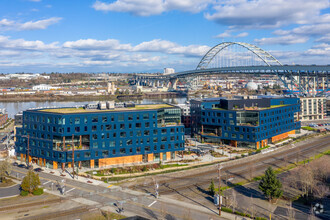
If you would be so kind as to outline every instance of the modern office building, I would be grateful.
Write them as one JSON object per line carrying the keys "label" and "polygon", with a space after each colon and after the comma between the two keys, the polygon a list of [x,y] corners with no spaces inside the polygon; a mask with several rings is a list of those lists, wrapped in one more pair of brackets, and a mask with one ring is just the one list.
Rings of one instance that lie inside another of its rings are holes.
{"label": "modern office building", "polygon": [[[97,167],[103,167],[116,164],[124,164],[175,159],[175,153],[184,149],[184,126],[180,124],[181,110],[177,107],[167,104],[145,105],[135,105],[130,103],[127,105],[95,105],[95,109],[89,105],[85,107],[73,108],[56,108],[36,109],[28,110],[23,112],[23,126],[17,129],[17,135],[16,147],[17,157],[22,161],[26,161],[28,155],[28,160],[37,163],[42,166],[47,166],[56,169],[60,167],[71,167],[74,159],[75,166],[92,168]],[[72,153],[74,149],[74,158]]]}
{"label": "modern office building", "polygon": [[231,99],[225,98],[215,98],[200,100],[191,100],[192,135],[201,139],[202,142],[208,142],[222,144],[226,144],[237,147],[245,147],[258,149],[266,146],[270,143],[273,143],[288,137],[289,134],[294,134],[296,130],[300,129],[300,122],[294,119],[294,114],[300,110],[299,98],[268,96],[237,96]]}
{"label": "modern office building", "polygon": [[302,121],[320,120],[324,120],[327,114],[327,111],[326,106],[327,106],[325,97],[301,97],[300,99],[301,107],[301,111],[299,114],[299,120]]}

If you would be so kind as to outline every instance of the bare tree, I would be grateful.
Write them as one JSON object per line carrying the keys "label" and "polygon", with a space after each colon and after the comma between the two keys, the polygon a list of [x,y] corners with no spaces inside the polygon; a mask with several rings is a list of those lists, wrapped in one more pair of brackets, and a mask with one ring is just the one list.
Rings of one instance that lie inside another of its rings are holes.
{"label": "bare tree", "polygon": [[3,160],[5,161],[1,161],[0,164],[0,181],[3,182],[5,181],[5,177],[11,172],[11,168],[12,168],[10,163],[9,160]]}
{"label": "bare tree", "polygon": [[233,210],[233,212],[235,212],[235,208],[236,210],[238,204],[237,201],[237,193],[235,189],[232,189],[232,193],[230,201],[231,206]]}
{"label": "bare tree", "polygon": [[329,188],[325,183],[321,183],[319,184],[314,186],[313,195],[314,196],[317,198],[321,199],[325,197],[325,196],[329,194]]}
{"label": "bare tree", "polygon": [[314,213],[313,206],[311,206],[310,211],[310,213],[308,217],[308,220],[315,220],[316,218]]}
{"label": "bare tree", "polygon": [[292,201],[289,201],[289,203],[287,207],[287,214],[288,220],[294,220],[295,218],[295,212],[293,208],[292,207]]}

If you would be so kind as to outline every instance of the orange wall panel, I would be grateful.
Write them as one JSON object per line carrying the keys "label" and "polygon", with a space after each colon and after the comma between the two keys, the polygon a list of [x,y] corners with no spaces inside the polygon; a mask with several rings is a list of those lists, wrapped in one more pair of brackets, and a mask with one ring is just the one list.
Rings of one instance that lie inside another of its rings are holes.
{"label": "orange wall panel", "polygon": [[111,165],[129,164],[142,162],[142,155],[135,155],[133,156],[126,156],[122,157],[110,158],[99,159],[99,167],[103,167]]}

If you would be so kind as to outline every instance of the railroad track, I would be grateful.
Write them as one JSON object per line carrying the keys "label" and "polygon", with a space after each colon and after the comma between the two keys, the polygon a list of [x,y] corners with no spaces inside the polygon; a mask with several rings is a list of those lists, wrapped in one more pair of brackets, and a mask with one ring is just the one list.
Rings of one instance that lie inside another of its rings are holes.
{"label": "railroad track", "polygon": [[81,207],[80,207],[68,210],[54,212],[52,213],[40,214],[42,215],[28,217],[22,218],[20,219],[29,220],[31,219],[36,220],[53,219],[61,219],[61,218],[79,214],[80,215],[83,213],[88,212],[93,210],[89,207],[87,206],[83,206]]}
{"label": "railroad track", "polygon": [[[261,158],[256,158],[250,161],[228,166],[223,168],[222,171],[224,173],[237,168],[243,168],[238,171],[232,172],[231,175],[244,177],[249,171],[250,167],[249,167],[252,162],[261,161],[265,161],[276,158],[277,159],[266,164],[259,165],[254,167],[254,172],[262,171],[266,169],[267,167],[281,164],[285,162],[284,159],[286,157],[287,162],[297,157],[297,153],[301,154],[300,157],[311,150],[315,151],[330,146],[330,135],[312,143],[311,147],[309,143],[291,149],[290,152],[284,151],[267,155]],[[160,181],[159,184],[159,194],[165,195],[175,193],[179,191],[188,190],[192,188],[199,187],[210,183],[210,179],[215,178],[217,173],[217,169],[213,165],[208,171],[178,178]],[[136,186],[132,189],[143,191],[154,191],[153,185],[147,185],[145,186]],[[183,184],[181,183],[187,180],[194,183]],[[175,186],[175,182],[179,182],[179,186]],[[224,176],[223,174],[221,180]],[[280,162],[277,161],[280,160]]]}
{"label": "railroad track", "polygon": [[30,207],[35,206],[46,205],[55,203],[59,203],[63,201],[63,199],[59,198],[55,199],[47,200],[40,202],[41,201],[37,202],[27,203],[12,205],[8,206],[0,207],[0,212],[5,211],[17,209]]}

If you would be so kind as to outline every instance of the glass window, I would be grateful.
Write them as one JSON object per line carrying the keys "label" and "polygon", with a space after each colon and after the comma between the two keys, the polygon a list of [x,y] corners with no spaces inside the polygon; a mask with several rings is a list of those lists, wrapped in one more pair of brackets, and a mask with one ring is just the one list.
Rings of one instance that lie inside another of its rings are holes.
{"label": "glass window", "polygon": [[124,121],[124,116],[125,115],[122,114],[118,115],[118,121]]}
{"label": "glass window", "polygon": [[80,118],[76,117],[75,120],[75,124],[80,124]]}
{"label": "glass window", "polygon": [[102,117],[102,122],[107,122],[107,117],[105,116]]}
{"label": "glass window", "polygon": [[120,135],[120,137],[123,137],[121,138],[126,137],[126,132],[121,132]]}
{"label": "glass window", "polygon": [[133,120],[133,116],[134,115],[130,114],[128,116],[128,121],[132,121]]}
{"label": "glass window", "polygon": [[92,117],[92,122],[94,123],[98,122],[98,117],[96,116],[94,117]]}
{"label": "glass window", "polygon": [[120,154],[126,154],[126,149],[125,148],[121,148],[120,150]]}

